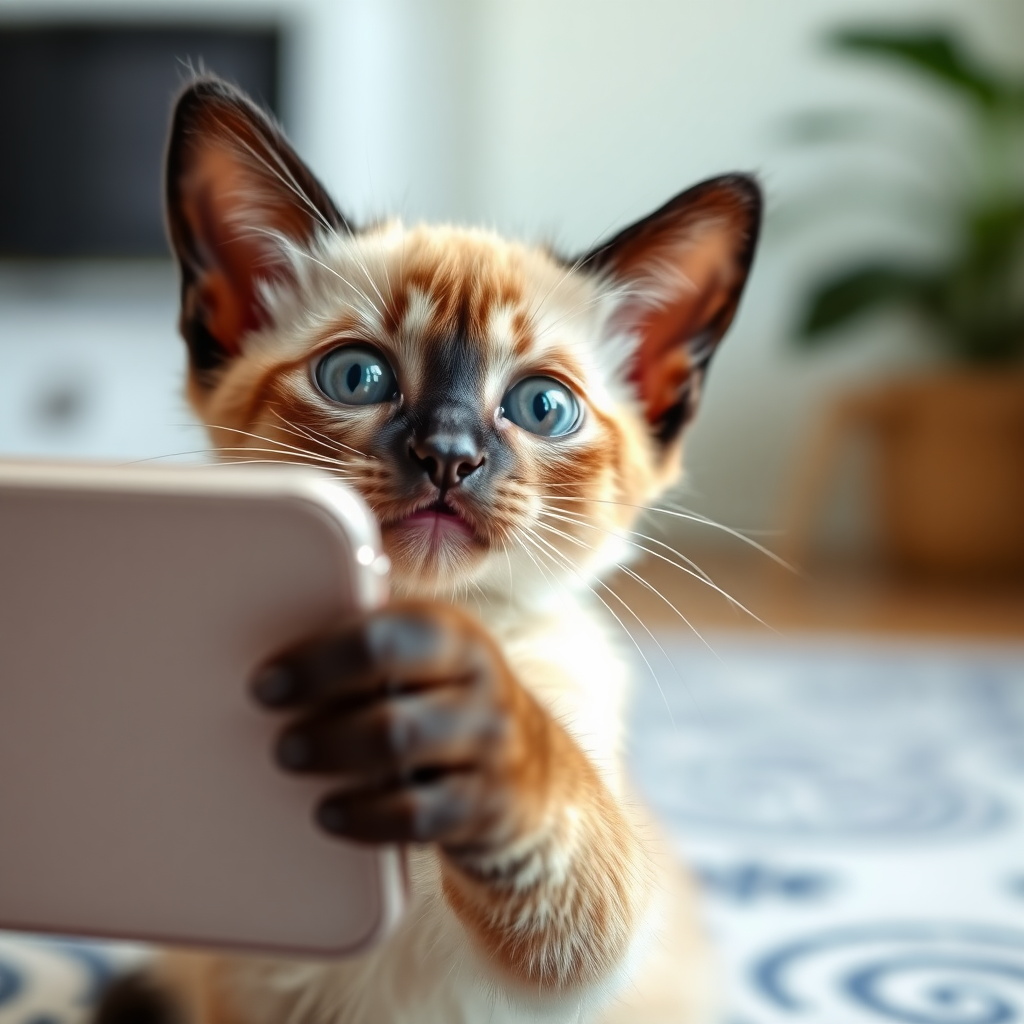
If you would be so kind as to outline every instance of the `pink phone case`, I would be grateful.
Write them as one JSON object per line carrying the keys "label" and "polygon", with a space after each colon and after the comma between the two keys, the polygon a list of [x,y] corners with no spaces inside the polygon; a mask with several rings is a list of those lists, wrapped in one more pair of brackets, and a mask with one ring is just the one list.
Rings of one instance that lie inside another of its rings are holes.
{"label": "pink phone case", "polygon": [[365,847],[330,839],[312,822],[314,803],[330,786],[325,779],[289,778],[272,763],[271,748],[280,720],[255,707],[247,691],[253,670],[272,653],[356,610],[377,606],[386,599],[386,567],[375,522],[357,496],[323,473],[295,467],[99,468],[0,463],[0,927],[323,957],[353,954],[380,940],[399,919],[405,891],[404,863],[399,849]]}

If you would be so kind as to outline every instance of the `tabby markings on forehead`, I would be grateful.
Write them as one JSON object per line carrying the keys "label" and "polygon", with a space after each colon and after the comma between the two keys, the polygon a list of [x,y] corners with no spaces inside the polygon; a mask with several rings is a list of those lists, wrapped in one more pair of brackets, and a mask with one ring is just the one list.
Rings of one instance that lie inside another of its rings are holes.
{"label": "tabby markings on forehead", "polygon": [[495,305],[490,309],[486,329],[486,339],[489,346],[496,352],[506,351],[515,352],[517,339],[514,327],[514,321],[517,311],[516,305],[512,303],[502,303]]}
{"label": "tabby markings on forehead", "polygon": [[483,387],[483,401],[493,411],[497,410],[508,387],[514,382],[519,352],[514,322],[519,310],[514,303],[503,303],[493,307],[489,312],[484,338],[486,354]]}
{"label": "tabby markings on forehead", "polygon": [[431,325],[436,315],[437,305],[433,298],[421,288],[410,283],[400,297],[396,297],[396,305],[400,311],[401,319],[390,341],[397,360],[396,370],[399,374],[400,384],[404,389],[423,380],[426,369],[424,365],[424,339],[428,337]]}
{"label": "tabby markings on forehead", "polygon": [[410,285],[406,290],[406,308],[401,323],[399,333],[402,340],[415,340],[423,337],[428,333],[437,311],[437,305],[434,299],[422,289],[414,285]]}

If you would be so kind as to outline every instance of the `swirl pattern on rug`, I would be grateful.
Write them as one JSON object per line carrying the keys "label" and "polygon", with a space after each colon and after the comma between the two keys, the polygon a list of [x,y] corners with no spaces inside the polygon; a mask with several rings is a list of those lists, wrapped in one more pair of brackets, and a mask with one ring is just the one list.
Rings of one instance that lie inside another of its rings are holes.
{"label": "swirl pattern on rug", "polygon": [[753,966],[752,983],[771,1004],[789,1013],[831,1022],[849,1015],[851,1008],[863,1011],[864,1016],[910,1024],[1009,1024],[1020,1020],[1024,999],[1024,931],[959,924],[929,923],[886,923],[822,931],[770,952]]}

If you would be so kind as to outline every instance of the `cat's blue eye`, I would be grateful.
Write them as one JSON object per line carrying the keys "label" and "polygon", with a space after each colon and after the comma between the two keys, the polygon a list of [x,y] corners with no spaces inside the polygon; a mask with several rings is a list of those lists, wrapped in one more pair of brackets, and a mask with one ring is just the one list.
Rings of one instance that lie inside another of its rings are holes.
{"label": "cat's blue eye", "polygon": [[333,401],[347,405],[367,405],[390,401],[398,395],[397,380],[391,367],[379,352],[369,346],[354,344],[334,349],[321,359],[315,370],[315,379],[322,392]]}
{"label": "cat's blue eye", "polygon": [[517,384],[507,393],[502,402],[502,414],[509,420],[529,432],[546,437],[557,437],[570,433],[578,427],[581,419],[580,404],[570,389],[553,378],[537,376],[524,379]]}

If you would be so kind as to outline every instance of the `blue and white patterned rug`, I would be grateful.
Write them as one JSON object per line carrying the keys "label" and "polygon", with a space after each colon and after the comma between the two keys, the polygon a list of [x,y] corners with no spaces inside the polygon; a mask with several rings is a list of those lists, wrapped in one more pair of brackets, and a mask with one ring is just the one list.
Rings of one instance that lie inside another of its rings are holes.
{"label": "blue and white patterned rug", "polygon": [[729,994],[728,1024],[882,1024],[1008,1024],[1024,1022],[1024,648],[996,650],[888,645],[850,640],[746,645],[721,638],[713,648],[664,643],[678,674],[651,654],[664,696],[648,674],[636,697],[633,721],[635,778],[670,827],[683,854],[705,880],[708,919],[721,952]]}
{"label": "blue and white patterned rug", "polygon": [[[731,998],[726,1024],[1024,1024],[1024,647],[1002,650],[889,645],[853,640],[745,643],[721,636],[708,648],[662,637],[674,669],[658,651],[647,652],[658,681],[642,676],[633,706],[634,773],[642,790],[672,828],[682,853],[706,884],[708,920],[717,940]],[[127,948],[0,936],[0,1024],[76,1024],[106,979],[140,953]]]}

